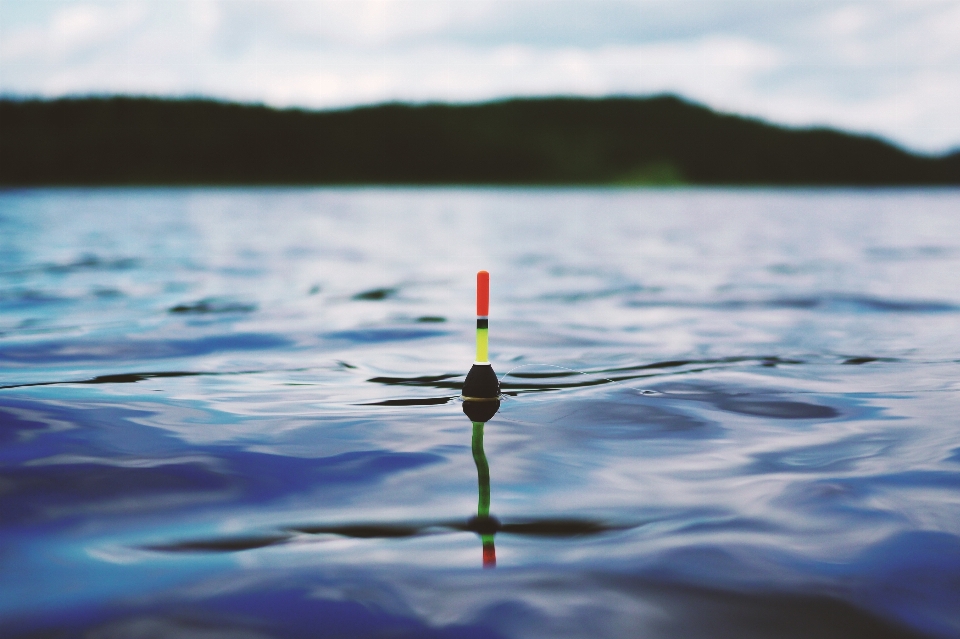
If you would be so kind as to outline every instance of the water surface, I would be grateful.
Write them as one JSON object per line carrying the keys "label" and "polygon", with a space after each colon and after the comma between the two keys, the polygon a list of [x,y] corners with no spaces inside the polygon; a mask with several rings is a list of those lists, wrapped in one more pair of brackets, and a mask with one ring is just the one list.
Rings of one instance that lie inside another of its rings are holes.
{"label": "water surface", "polygon": [[[7,637],[82,637],[960,637],[960,194],[957,190],[875,190],[96,189],[0,192],[0,623]],[[456,398],[473,356],[473,273],[491,271],[491,357],[506,392],[500,411],[484,428],[494,529],[476,525],[478,489],[469,422]],[[495,535],[496,569],[484,569],[481,535]]]}

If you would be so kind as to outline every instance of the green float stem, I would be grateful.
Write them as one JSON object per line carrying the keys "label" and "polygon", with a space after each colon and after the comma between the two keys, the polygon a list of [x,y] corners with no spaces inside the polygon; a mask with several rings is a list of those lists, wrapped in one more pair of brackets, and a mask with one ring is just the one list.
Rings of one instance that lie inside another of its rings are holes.
{"label": "green float stem", "polygon": [[484,422],[473,422],[472,447],[473,457],[477,468],[479,496],[478,499],[478,517],[488,517],[490,505],[490,481],[489,466],[484,452],[483,443]]}

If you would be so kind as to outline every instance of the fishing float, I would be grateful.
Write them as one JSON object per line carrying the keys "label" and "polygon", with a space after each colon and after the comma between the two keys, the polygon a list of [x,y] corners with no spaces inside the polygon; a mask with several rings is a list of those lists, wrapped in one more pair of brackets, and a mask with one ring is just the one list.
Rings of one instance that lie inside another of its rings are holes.
{"label": "fishing float", "polygon": [[462,389],[463,411],[473,422],[486,422],[494,416],[500,407],[500,383],[489,360],[488,314],[489,310],[489,272],[482,270],[477,273],[477,292],[476,359],[467,375]]}

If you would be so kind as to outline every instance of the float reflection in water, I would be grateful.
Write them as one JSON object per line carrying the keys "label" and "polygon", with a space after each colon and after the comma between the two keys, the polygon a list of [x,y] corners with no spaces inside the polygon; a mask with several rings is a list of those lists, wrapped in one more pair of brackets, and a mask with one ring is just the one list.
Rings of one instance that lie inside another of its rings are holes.
{"label": "float reflection in water", "polygon": [[483,567],[496,567],[496,556],[494,536],[499,528],[499,521],[490,515],[490,479],[489,466],[483,449],[483,436],[485,423],[474,421],[473,425],[472,442],[472,451],[478,474],[478,501],[477,516],[470,521],[468,526],[481,537],[483,553]]}

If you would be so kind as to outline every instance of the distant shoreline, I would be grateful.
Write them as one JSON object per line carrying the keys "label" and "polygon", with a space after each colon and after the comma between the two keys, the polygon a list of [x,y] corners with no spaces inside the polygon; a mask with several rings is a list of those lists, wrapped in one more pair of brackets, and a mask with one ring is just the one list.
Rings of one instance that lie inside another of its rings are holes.
{"label": "distant shoreline", "polygon": [[565,187],[632,186],[851,187],[960,185],[960,151],[937,157],[913,154],[880,139],[823,128],[805,129],[787,128],[744,117],[722,114],[672,96],[644,98],[564,98],[518,99],[469,105],[391,104],[332,111],[284,110],[199,99],[182,100],[122,97],[45,100],[0,100],[0,187],[59,186],[386,186]]}

